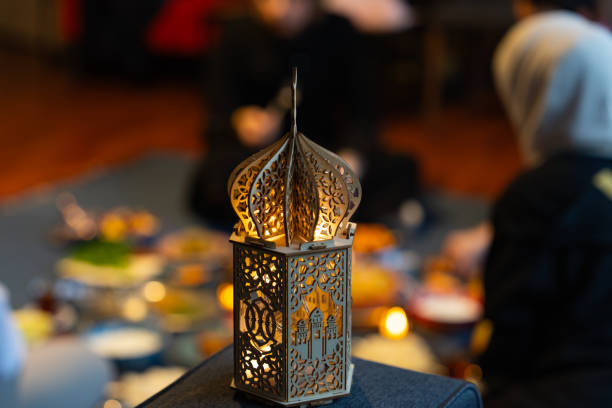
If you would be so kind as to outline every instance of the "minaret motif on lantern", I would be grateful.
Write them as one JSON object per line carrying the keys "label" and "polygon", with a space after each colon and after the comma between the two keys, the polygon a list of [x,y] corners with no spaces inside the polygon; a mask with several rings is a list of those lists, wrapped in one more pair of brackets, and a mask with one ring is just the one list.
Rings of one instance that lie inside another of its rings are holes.
{"label": "minaret motif on lantern", "polygon": [[307,405],[345,396],[350,392],[353,368],[350,357],[351,329],[351,254],[355,225],[349,222],[361,200],[361,187],[357,178],[347,163],[335,154],[314,143],[297,130],[297,71],[294,67],[292,86],[293,101],[291,130],[277,142],[244,161],[232,173],[228,182],[228,191],[232,205],[241,220],[234,229],[231,240],[234,245],[234,336],[235,370],[232,386],[259,398],[285,406]]}

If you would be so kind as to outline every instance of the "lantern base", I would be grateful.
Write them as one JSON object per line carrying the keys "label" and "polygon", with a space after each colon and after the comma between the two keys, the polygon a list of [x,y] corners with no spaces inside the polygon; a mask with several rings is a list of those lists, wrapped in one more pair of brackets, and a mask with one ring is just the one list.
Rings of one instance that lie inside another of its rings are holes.
{"label": "lantern base", "polygon": [[336,394],[331,397],[324,397],[320,399],[302,402],[297,401],[291,402],[285,402],[266,399],[262,397],[240,389],[236,387],[234,379],[231,382],[230,387],[235,390],[243,393],[251,398],[267,405],[273,405],[285,407],[297,407],[301,408],[321,406],[333,403],[335,399],[344,397],[350,394],[352,384],[353,376],[354,364],[350,364],[347,379],[347,391],[341,394]]}

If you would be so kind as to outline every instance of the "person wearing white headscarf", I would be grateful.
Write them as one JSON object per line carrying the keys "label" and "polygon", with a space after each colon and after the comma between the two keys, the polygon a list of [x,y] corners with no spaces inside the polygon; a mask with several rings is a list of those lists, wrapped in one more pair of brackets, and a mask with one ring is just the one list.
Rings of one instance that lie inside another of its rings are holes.
{"label": "person wearing white headscarf", "polygon": [[486,407],[545,407],[610,406],[612,399],[612,252],[612,36],[606,29],[571,12],[553,11],[534,15],[518,23],[503,39],[495,55],[493,66],[498,91],[517,134],[527,170],[514,180],[495,204],[491,220],[493,240],[484,265],[485,302],[485,318],[492,322],[493,330],[489,346],[480,359],[487,388],[484,399]]}
{"label": "person wearing white headscarf", "polygon": [[526,162],[533,165],[558,152],[571,150],[598,155],[612,157],[612,39],[608,30],[570,12],[558,11],[535,15],[517,26],[502,40],[495,57],[493,67],[499,93],[507,109],[508,114],[519,136],[520,145]]}
{"label": "person wearing white headscarf", "polygon": [[[592,71],[586,77],[592,86],[579,90],[590,93],[580,98],[581,107],[570,107],[567,101],[557,100],[556,103],[574,111],[563,122],[549,115],[544,119],[541,109],[552,109],[551,101],[552,95],[532,95],[527,92],[546,92],[551,89],[562,93],[567,98],[578,96],[565,91],[557,84],[567,79],[573,84],[581,74],[560,58],[572,60],[571,56],[565,55],[580,37],[579,32],[599,38],[591,46],[591,51],[587,50],[588,40],[582,39],[582,45],[573,52],[591,52],[599,47],[602,40],[605,45],[607,34],[603,26],[598,27],[586,20],[601,21],[598,17],[604,14],[606,0],[513,0],[515,16],[522,21],[505,38],[499,48],[493,64],[499,91],[519,135],[525,164],[534,165],[537,161],[539,144],[546,143],[544,134],[554,134],[555,130],[550,128],[550,122],[561,128],[571,121],[574,127],[587,125],[593,133],[594,125],[587,116],[597,112],[584,104],[592,103],[598,97],[591,91],[598,82],[594,70],[595,66],[584,63]],[[455,231],[447,236],[442,253],[455,264],[457,272],[464,275],[474,273],[482,262],[490,245],[493,231],[489,222],[484,222],[476,227]],[[564,31],[549,49],[547,44],[528,49],[533,55],[528,63],[518,63],[517,58],[527,58],[522,53],[526,44],[524,39],[529,37],[531,42],[538,35],[530,30],[543,30],[540,23],[552,30],[559,28]],[[536,63],[542,71],[536,76],[530,76]],[[552,143],[557,144],[563,142],[559,135],[554,135]],[[532,82],[527,84],[517,78],[526,75]],[[536,136],[534,126],[543,125]],[[568,74],[573,75],[573,79],[565,78]],[[564,112],[555,114],[562,117]],[[515,81],[520,82],[515,89]],[[608,92],[608,88],[599,91]],[[565,69],[570,72],[560,72]]]}

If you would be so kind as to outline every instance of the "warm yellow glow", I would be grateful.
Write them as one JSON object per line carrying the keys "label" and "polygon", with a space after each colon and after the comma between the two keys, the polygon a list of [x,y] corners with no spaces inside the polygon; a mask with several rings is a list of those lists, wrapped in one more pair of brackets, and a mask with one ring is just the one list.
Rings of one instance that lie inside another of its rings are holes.
{"label": "warm yellow glow", "polygon": [[472,354],[477,356],[483,353],[488,347],[493,331],[493,325],[491,321],[486,319],[478,323],[472,332],[472,336],[470,344],[470,351]]}
{"label": "warm yellow glow", "polygon": [[267,352],[271,351],[271,347],[268,345],[264,346],[260,349],[262,350],[260,351]]}
{"label": "warm yellow glow", "polygon": [[112,241],[121,241],[125,236],[127,232],[127,226],[123,218],[116,214],[113,213],[105,215],[100,223],[100,228],[102,236],[107,240]]}
{"label": "warm yellow glow", "polygon": [[262,366],[265,372],[268,372],[270,368],[268,364],[266,363],[265,362]]}
{"label": "warm yellow glow", "polygon": [[160,282],[156,281],[151,281],[146,284],[143,289],[143,295],[146,300],[150,302],[158,302],[162,300],[166,295],[166,289],[164,285]]}
{"label": "warm yellow glow", "polygon": [[125,300],[122,306],[122,314],[125,319],[135,322],[141,321],[145,319],[147,314],[147,305],[140,297],[132,296]]}
{"label": "warm yellow glow", "polygon": [[477,383],[478,382],[482,379],[482,375],[483,375],[481,367],[475,364],[470,364],[465,368],[464,373],[464,379],[468,381]]}
{"label": "warm yellow glow", "polygon": [[49,313],[33,308],[24,308],[14,312],[13,316],[17,325],[29,346],[31,345],[39,343],[49,338],[53,333],[54,328],[53,319]]}
{"label": "warm yellow glow", "polygon": [[259,365],[257,361],[258,360],[251,360],[251,365],[256,369],[257,369]]}
{"label": "warm yellow glow", "polygon": [[379,329],[380,333],[387,338],[398,339],[405,337],[407,335],[409,328],[409,323],[405,311],[400,307],[392,307],[384,314],[380,322]]}
{"label": "warm yellow glow", "polygon": [[122,407],[121,403],[116,400],[110,399],[112,400],[108,400],[104,403],[103,408],[122,408]]}
{"label": "warm yellow glow", "polygon": [[233,310],[233,285],[229,283],[225,283],[220,285],[217,289],[217,294],[218,300],[221,306],[224,310],[231,311]]}

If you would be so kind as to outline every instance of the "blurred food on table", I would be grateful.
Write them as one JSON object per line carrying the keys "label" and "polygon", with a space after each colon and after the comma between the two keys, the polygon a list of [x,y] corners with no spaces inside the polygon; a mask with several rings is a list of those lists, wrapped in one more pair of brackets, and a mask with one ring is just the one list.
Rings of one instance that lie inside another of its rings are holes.
{"label": "blurred food on table", "polygon": [[58,275],[63,278],[75,280],[89,286],[111,288],[131,287],[142,283],[157,276],[163,271],[164,261],[162,257],[155,253],[135,253],[127,244],[105,241],[89,241],[78,245],[74,250],[71,255],[60,260],[57,265]]}
{"label": "blurred food on table", "polygon": [[446,374],[444,367],[440,365],[436,356],[423,338],[414,334],[409,334],[401,339],[397,340],[389,339],[377,334],[370,334],[365,336],[357,338],[353,341],[352,348],[353,355],[357,357],[378,362],[385,364],[402,368],[435,374]]}
{"label": "blurred food on table", "polygon": [[185,261],[183,262],[209,260],[226,261],[231,255],[231,246],[229,243],[229,235],[216,231],[200,228],[191,227],[168,235],[159,240],[158,247],[159,252],[169,260],[174,261]]}
{"label": "blurred food on table", "polygon": [[[151,397],[183,375],[187,370],[183,367],[174,367],[153,367],[141,373],[128,373],[124,374],[115,381],[109,384],[109,396],[118,402],[114,407],[132,408],[136,406]],[[118,401],[120,401],[126,405],[121,405]],[[109,408],[105,404],[103,408]]]}
{"label": "blurred food on table", "polygon": [[411,316],[421,324],[441,330],[447,330],[459,328],[476,324],[482,315],[483,307],[481,303],[465,294],[457,293],[444,293],[423,291],[419,293],[410,300],[408,308]]}
{"label": "blurred food on table", "polygon": [[368,254],[392,248],[397,244],[396,239],[392,232],[384,224],[363,223],[359,223],[355,233],[353,245],[353,250],[357,253]]}
{"label": "blurred food on table", "polygon": [[151,309],[161,317],[161,324],[164,329],[171,332],[180,332],[194,329],[197,325],[205,323],[206,320],[217,319],[219,312],[217,301],[212,291],[204,290],[189,290],[169,287],[163,297],[156,301],[150,303]]}
{"label": "blurred food on table", "polygon": [[16,310],[13,314],[17,325],[24,339],[29,346],[33,346],[39,344],[48,339],[53,335],[55,329],[52,316],[50,313],[34,308],[23,308],[25,309]]}
{"label": "blurred food on table", "polygon": [[374,262],[364,262],[360,263],[356,262],[353,267],[352,280],[352,286],[353,306],[357,308],[362,307],[387,305],[393,302],[399,295],[399,286],[400,280],[396,274]]}
{"label": "blurred food on table", "polygon": [[160,334],[154,331],[134,326],[120,325],[103,325],[89,331],[86,335],[87,344],[93,351],[102,356],[114,360],[129,360],[149,357],[160,352],[163,346],[163,342]]}

